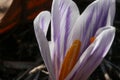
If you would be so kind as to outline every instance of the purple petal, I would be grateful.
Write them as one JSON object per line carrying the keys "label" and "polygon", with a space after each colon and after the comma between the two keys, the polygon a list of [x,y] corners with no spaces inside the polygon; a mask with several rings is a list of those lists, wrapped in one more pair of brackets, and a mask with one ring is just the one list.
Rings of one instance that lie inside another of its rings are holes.
{"label": "purple petal", "polygon": [[[74,2],[71,0],[53,0],[52,7],[52,17],[51,24],[52,28],[51,26],[52,30],[51,28],[52,32],[52,40],[55,41],[56,39],[57,38],[58,38],[60,31],[60,27],[61,21],[63,17],[63,15],[65,14],[66,8],[67,10],[70,5],[74,7],[71,8],[71,12],[73,10],[76,15],[77,16],[76,12],[77,14],[79,12],[77,6],[75,4],[73,5],[70,4]],[[73,8],[73,9],[72,10],[72,8]],[[74,11],[74,9],[75,9],[75,10]]]}
{"label": "purple petal", "polygon": [[73,26],[75,22],[79,15],[79,11],[77,5],[71,0],[55,0],[54,2],[53,0],[52,11],[52,23],[51,21],[52,27],[52,33],[53,37],[52,41],[54,42],[54,54],[53,52],[54,58],[53,56],[55,65],[56,76],[58,75],[61,63],[63,59],[64,55],[66,51],[66,45],[67,37]]}
{"label": "purple petal", "polygon": [[[104,26],[109,25],[110,25],[109,23],[111,22],[112,23],[114,16],[115,7],[114,4],[115,6],[114,0],[97,0],[95,1],[86,8],[86,9],[79,18],[74,26],[74,27],[71,32],[68,39],[67,47],[69,47],[74,40],[76,39],[80,39],[80,42],[81,40],[83,46],[81,46],[81,53],[85,51],[84,50],[88,47],[86,46],[89,46],[89,41],[92,36],[93,38],[95,34],[98,29]],[[113,9],[113,13],[112,11]]]}
{"label": "purple petal", "polygon": [[67,77],[67,80],[70,80],[72,78],[73,80],[77,80],[81,79],[82,80],[86,80],[90,75],[96,68],[100,63],[103,59],[109,50],[112,44],[115,34],[115,28],[111,26],[105,26],[107,27],[100,28],[97,32],[95,36],[96,38],[94,42],[89,46],[81,56],[78,61],[77,63],[71,72]]}
{"label": "purple petal", "polygon": [[60,27],[60,34],[59,32],[60,38],[59,42],[60,46],[60,53],[61,61],[60,59],[61,63],[65,55],[67,47],[66,45],[67,43],[68,36],[73,27],[73,26],[79,15],[79,12],[77,7],[75,3],[71,1],[71,3],[70,4],[64,12],[63,17],[61,20]]}

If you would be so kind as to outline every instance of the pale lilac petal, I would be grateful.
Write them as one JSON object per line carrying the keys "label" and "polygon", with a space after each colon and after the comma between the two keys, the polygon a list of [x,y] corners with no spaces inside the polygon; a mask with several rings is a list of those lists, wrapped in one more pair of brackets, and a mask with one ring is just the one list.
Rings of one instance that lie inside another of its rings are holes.
{"label": "pale lilac petal", "polygon": [[[108,24],[110,20],[111,23],[114,20],[111,18],[114,18],[114,13],[113,15],[111,10],[113,10],[113,14],[115,10],[112,9],[115,9],[113,5],[114,5],[114,0],[97,0],[95,1],[86,8],[86,9],[79,18],[74,26],[74,27],[71,32],[68,39],[67,47],[69,47],[71,44],[75,39],[79,39],[82,43],[83,46],[81,48],[81,53],[85,51],[84,50],[88,47],[86,46],[89,46],[89,41],[91,37],[93,37],[98,29],[107,25],[110,25]],[[112,16],[109,16],[110,15]]]}
{"label": "pale lilac petal", "polygon": [[[76,5],[75,4],[71,5],[71,1],[73,4],[73,1],[71,0],[53,0],[52,7],[52,13],[51,11],[52,15],[51,25],[52,27],[51,26],[52,30],[51,28],[52,32],[51,30],[52,34],[51,32],[52,36],[51,36],[53,41],[55,41],[58,36],[59,36],[60,30],[61,19],[62,19],[64,14],[65,14],[66,9],[68,9],[68,6],[71,6],[69,5],[73,6],[75,6],[71,8],[71,11],[75,11],[74,13],[76,13],[74,14],[78,13],[78,9]],[[74,9],[75,9],[76,10],[74,10]],[[77,15],[76,14],[76,16],[77,16]]]}
{"label": "pale lilac petal", "polygon": [[34,27],[35,33],[38,43],[41,53],[41,55],[48,70],[50,74],[50,78],[51,76],[52,80],[55,80],[55,78],[53,66],[51,59],[51,57],[49,47],[48,42],[45,36],[43,31],[42,30],[39,25],[35,25],[37,24],[35,20],[34,23]]}
{"label": "pale lilac petal", "polygon": [[82,80],[86,80],[90,75],[96,68],[100,63],[103,59],[107,53],[111,46],[115,35],[115,28],[111,26],[105,26],[107,27],[100,28],[97,32],[95,36],[96,38],[94,42],[89,46],[81,56],[78,61],[77,63],[71,72],[67,77],[66,80],[70,80],[72,78],[73,80],[77,80],[81,79]]}
{"label": "pale lilac petal", "polygon": [[[66,10],[65,10],[62,18],[60,24],[60,33],[59,34],[60,38],[59,42],[60,46],[59,48],[60,48],[59,52],[60,50],[59,54],[60,52],[60,56],[59,56],[61,60],[60,61],[62,62],[65,55],[67,46],[66,47],[68,36],[73,27],[74,24],[79,16],[80,16],[79,11],[76,5],[72,0],[69,5]],[[68,4],[67,2],[66,4]]]}
{"label": "pale lilac petal", "polygon": [[35,25],[35,26],[39,26],[41,28],[45,35],[46,37],[48,29],[50,21],[51,15],[50,17],[50,12],[46,11],[42,11],[44,12],[40,12],[37,17],[36,17],[34,21]]}
{"label": "pale lilac petal", "polygon": [[52,27],[51,25],[52,30],[51,28],[52,32],[52,40],[54,43],[54,54],[53,52],[54,58],[53,56],[55,65],[56,76],[58,75],[61,63],[63,59],[63,55],[65,54],[66,49],[66,45],[67,37],[73,26],[75,22],[79,15],[79,11],[77,5],[71,0],[55,0],[54,2],[53,0],[52,11],[52,18],[51,23]]}
{"label": "pale lilac petal", "polygon": [[115,11],[116,13],[115,9],[116,11],[115,6],[115,0],[111,0],[113,1],[109,4],[111,5],[109,11],[107,22],[108,25],[113,25],[113,21],[115,16]]}

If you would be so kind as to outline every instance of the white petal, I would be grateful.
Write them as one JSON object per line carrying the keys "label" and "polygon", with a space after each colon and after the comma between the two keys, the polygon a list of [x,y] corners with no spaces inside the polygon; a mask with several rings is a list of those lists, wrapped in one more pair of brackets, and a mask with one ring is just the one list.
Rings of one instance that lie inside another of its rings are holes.
{"label": "white petal", "polygon": [[35,17],[34,24],[35,26],[39,26],[41,28],[45,35],[46,37],[48,29],[50,21],[51,15],[50,17],[50,12],[46,11],[42,11],[44,12],[40,12],[36,18]]}
{"label": "white petal", "polygon": [[50,73],[51,78],[54,80],[55,80],[55,76],[53,66],[51,59],[51,57],[49,47],[48,42],[45,36],[43,31],[42,30],[39,25],[35,25],[39,23],[36,23],[36,20],[34,23],[34,28],[36,36],[38,43],[41,53],[41,57],[42,56],[44,61],[47,68]]}
{"label": "white petal", "polygon": [[53,62],[54,58],[53,60],[54,57],[54,53],[53,55],[54,51],[54,42],[50,41],[49,40],[49,45],[50,51],[52,62]]}
{"label": "white petal", "polygon": [[[71,77],[74,77],[71,79],[76,80],[80,80],[78,79],[85,80],[90,76],[90,75],[96,68],[100,63],[107,53],[111,46],[115,35],[115,28],[111,26],[105,26],[107,27],[100,28],[97,32],[95,37],[96,37],[95,41],[89,46],[81,56],[78,61],[77,63],[71,72],[67,77],[67,78],[65,79],[70,80]],[[75,75],[75,76],[72,75],[76,74]]]}

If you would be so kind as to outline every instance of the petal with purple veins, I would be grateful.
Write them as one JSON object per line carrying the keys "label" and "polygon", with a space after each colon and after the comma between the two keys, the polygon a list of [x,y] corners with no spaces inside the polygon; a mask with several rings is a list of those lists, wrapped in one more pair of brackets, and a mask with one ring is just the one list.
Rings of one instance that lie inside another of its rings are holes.
{"label": "petal with purple veins", "polygon": [[60,59],[61,63],[65,55],[67,49],[65,48],[67,48],[66,45],[68,36],[73,27],[74,24],[77,18],[80,16],[78,8],[74,2],[72,0],[71,2],[64,12],[63,16],[60,23],[60,34],[59,32],[60,38],[59,42],[60,46],[60,53],[61,57],[60,55],[61,59],[61,61]]}
{"label": "petal with purple veins", "polygon": [[52,28],[51,26],[52,30],[51,28],[52,32],[51,30],[52,37],[51,35],[53,41],[54,41],[58,38],[60,31],[60,29],[61,25],[60,27],[61,21],[63,18],[64,13],[65,15],[66,8],[67,10],[70,5],[71,7],[70,6],[71,10],[72,11],[76,11],[74,12],[76,15],[77,16],[79,15],[75,13],[79,13],[78,9],[76,5],[76,4],[71,5],[71,3],[75,3],[71,0],[53,0],[52,6],[52,10],[51,14],[52,14],[51,24]]}
{"label": "petal with purple veins", "polygon": [[79,15],[80,15],[79,12],[77,5],[71,0],[60,0],[62,1],[57,0],[59,1],[54,1],[53,3],[53,7],[55,7],[51,10],[53,11],[52,14],[53,12],[51,23],[53,23],[52,26],[53,29],[52,30],[54,30],[54,34],[53,31],[51,32],[53,33],[52,36],[54,36],[54,40],[51,41],[54,42],[54,50],[53,48],[54,52],[53,55],[56,57],[53,57],[56,65],[55,64],[56,69],[54,70],[56,70],[56,74],[58,74],[62,60],[63,60],[63,57],[66,51],[66,45],[67,37],[75,22]]}
{"label": "petal with purple veins", "polygon": [[107,27],[100,28],[97,32],[95,36],[96,38],[94,42],[89,46],[81,56],[77,63],[71,72],[67,77],[67,80],[69,80],[71,78],[74,80],[79,80],[77,79],[85,80],[89,77],[92,72],[93,72],[103,59],[107,53],[110,48],[112,43],[115,36],[115,28],[111,26],[105,26]]}
{"label": "petal with purple veins", "polygon": [[114,0],[97,0],[95,1],[89,5],[86,9],[81,15],[74,26],[74,27],[71,32],[68,39],[67,47],[69,47],[70,46],[72,41],[74,41],[74,39],[80,39],[80,42],[81,40],[83,46],[81,46],[81,53],[84,52],[84,51],[87,47],[89,45],[89,41],[91,37],[93,37],[98,29],[104,26],[109,25],[111,25],[107,23],[114,21],[113,20],[114,16],[114,12],[112,12],[112,10],[115,11]]}

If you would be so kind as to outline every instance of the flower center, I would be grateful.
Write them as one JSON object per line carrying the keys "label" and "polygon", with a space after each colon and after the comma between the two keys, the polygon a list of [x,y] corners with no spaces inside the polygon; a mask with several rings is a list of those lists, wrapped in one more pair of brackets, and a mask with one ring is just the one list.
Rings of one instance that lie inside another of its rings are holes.
{"label": "flower center", "polygon": [[79,51],[80,53],[81,42],[79,40],[75,40],[72,44],[72,45],[67,52],[67,53],[63,61],[63,62],[60,73],[59,80],[64,80],[66,77],[70,72],[76,63],[78,59]]}
{"label": "flower center", "polygon": [[[65,57],[63,61],[60,73],[59,80],[64,80],[73,68],[76,63],[78,59],[79,54],[81,45],[81,42],[79,40],[75,40],[72,44],[68,51],[67,52]],[[90,40],[90,44],[94,42],[93,41],[95,40],[95,37],[91,37]]]}

